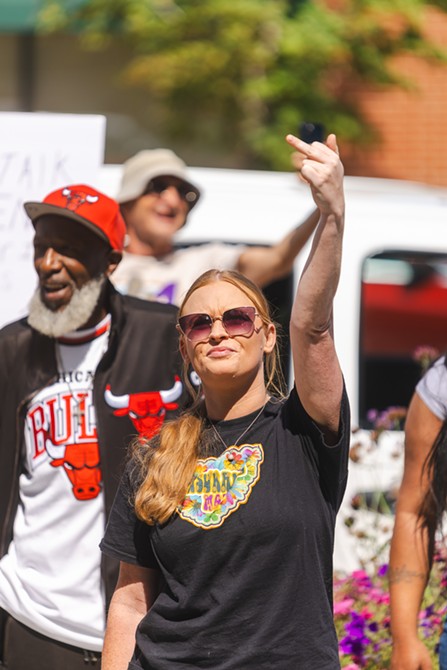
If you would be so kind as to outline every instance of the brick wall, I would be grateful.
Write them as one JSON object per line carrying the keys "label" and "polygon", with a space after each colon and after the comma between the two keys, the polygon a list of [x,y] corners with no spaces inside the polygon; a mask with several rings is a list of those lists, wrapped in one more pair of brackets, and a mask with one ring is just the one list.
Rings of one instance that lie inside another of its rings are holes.
{"label": "brick wall", "polygon": [[[357,90],[355,96],[359,101],[365,115],[377,130],[382,139],[378,145],[367,148],[343,147],[343,157],[347,174],[403,179],[447,186],[447,65],[434,65],[409,56],[397,58],[393,65],[406,76],[412,78],[416,85],[413,91],[369,89]],[[427,16],[426,32],[436,43],[445,48],[447,44],[447,16],[431,9]]]}

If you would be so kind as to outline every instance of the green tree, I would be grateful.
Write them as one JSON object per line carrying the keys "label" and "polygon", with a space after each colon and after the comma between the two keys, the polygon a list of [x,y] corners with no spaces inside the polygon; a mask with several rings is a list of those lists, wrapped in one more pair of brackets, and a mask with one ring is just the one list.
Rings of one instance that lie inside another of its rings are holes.
{"label": "green tree", "polygon": [[447,63],[447,52],[435,46],[423,33],[424,11],[431,6],[447,13],[447,0],[428,2],[421,0],[341,0],[337,2],[301,0],[86,0],[76,9],[68,10],[64,0],[49,0],[41,16],[41,31],[76,29],[84,46],[89,49],[105,49],[118,39],[131,46],[131,58],[123,66],[122,78],[129,85],[144,88],[153,99],[162,102],[165,110],[163,130],[177,137],[199,137],[212,144],[231,143],[238,148],[243,163],[267,167],[289,168],[288,155],[284,151],[283,136],[304,121],[320,122],[337,133],[342,140],[359,143],[371,141],[375,133],[362,116],[353,93],[357,85],[369,83],[384,86],[412,86],[411,81],[393,69],[393,56],[408,53],[440,63]]}

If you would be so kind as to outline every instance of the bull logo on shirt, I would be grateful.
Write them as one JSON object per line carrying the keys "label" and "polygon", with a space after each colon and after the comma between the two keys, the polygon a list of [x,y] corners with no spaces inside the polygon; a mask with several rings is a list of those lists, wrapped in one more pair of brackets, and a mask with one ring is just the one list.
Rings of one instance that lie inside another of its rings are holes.
{"label": "bull logo on shirt", "polygon": [[72,485],[72,491],[76,500],[89,500],[98,496],[101,490],[101,482],[102,478],[100,466],[100,460],[99,447],[97,441],[82,444],[70,444],[65,446],[61,455],[61,448],[53,444],[51,440],[47,438],[46,445],[46,450],[51,459],[51,466],[56,467],[62,467],[67,475]]}
{"label": "bull logo on shirt", "polygon": [[161,391],[157,391],[118,395],[113,394],[109,384],[106,388],[104,397],[107,404],[114,409],[115,416],[129,416],[138,433],[144,437],[149,438],[156,434],[160,429],[166,417],[166,412],[178,409],[179,405],[176,401],[180,398],[183,387],[179,377],[175,377],[174,385],[169,389]]}
{"label": "bull logo on shirt", "polygon": [[[97,497],[101,490],[101,484],[102,478],[100,464],[100,455],[96,428],[91,411],[91,392],[79,391],[74,394],[65,394],[52,398],[48,398],[45,404],[41,421],[43,432],[39,439],[44,439],[44,448],[51,460],[50,465],[55,468],[59,467],[63,469],[71,483],[74,497],[79,501],[89,500]],[[34,426],[38,426],[37,416],[40,408],[38,407],[28,413],[28,417]],[[35,432],[35,438],[39,437],[39,433]],[[46,421],[42,418],[46,415]]]}
{"label": "bull logo on shirt", "polygon": [[[101,458],[97,435],[95,414],[91,391],[78,390],[73,393],[56,393],[49,395],[28,409],[26,421],[30,445],[30,465],[32,469],[41,462],[50,458],[50,465],[54,468],[62,468],[71,484],[73,496],[81,502],[98,497],[102,489]],[[121,395],[114,395],[108,385],[103,396],[107,404],[114,409],[115,416],[121,417],[128,416],[139,434],[149,438],[159,431],[168,411],[178,409],[178,401],[183,389],[180,379],[177,376],[171,389]]]}

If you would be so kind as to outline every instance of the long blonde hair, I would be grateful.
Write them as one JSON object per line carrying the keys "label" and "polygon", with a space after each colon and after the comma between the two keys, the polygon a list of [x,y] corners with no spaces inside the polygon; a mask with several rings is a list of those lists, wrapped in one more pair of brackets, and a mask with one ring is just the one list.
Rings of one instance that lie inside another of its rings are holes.
{"label": "long blonde hair", "polygon": [[[190,384],[188,372],[188,363],[184,361],[184,379],[194,400],[190,409],[184,412],[175,420],[164,423],[158,436],[149,441],[140,438],[134,442],[133,455],[136,466],[139,472],[137,479],[141,482],[135,496],[135,512],[139,518],[150,525],[166,522],[172,515],[183,501],[195,471],[205,424],[205,409],[203,400],[198,391]],[[209,270],[201,275],[191,286],[182,302],[179,311],[180,316],[187,301],[196,290],[217,281],[224,281],[233,285],[244,293],[254,305],[265,327],[272,322],[267,301],[261,290],[251,281],[237,271],[227,271]],[[278,345],[274,349],[265,355],[264,366],[266,388],[269,393],[282,396],[284,391],[284,384],[279,363]]]}

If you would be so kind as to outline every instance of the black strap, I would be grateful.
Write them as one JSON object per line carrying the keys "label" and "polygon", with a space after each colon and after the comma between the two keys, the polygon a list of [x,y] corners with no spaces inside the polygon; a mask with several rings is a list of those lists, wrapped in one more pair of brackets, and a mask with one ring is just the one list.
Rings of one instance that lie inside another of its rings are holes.
{"label": "black strap", "polygon": [[4,664],[4,648],[5,636],[6,622],[8,617],[8,613],[4,610],[0,608],[0,668],[7,668]]}

